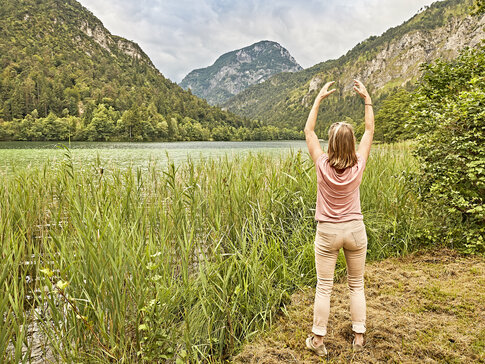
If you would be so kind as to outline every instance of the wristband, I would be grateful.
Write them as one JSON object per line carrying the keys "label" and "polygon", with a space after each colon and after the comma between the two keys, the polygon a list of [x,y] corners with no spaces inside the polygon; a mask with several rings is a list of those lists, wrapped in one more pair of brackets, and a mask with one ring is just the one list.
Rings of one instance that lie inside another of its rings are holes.
{"label": "wristband", "polygon": [[367,106],[374,106],[371,104],[364,104]]}

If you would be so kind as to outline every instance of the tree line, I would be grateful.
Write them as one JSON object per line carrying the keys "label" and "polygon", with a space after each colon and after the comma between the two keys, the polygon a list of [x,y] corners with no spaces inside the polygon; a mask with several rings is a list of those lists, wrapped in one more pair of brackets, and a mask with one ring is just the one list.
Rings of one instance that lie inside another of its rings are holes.
{"label": "tree line", "polygon": [[268,125],[263,125],[258,121],[246,121],[244,125],[232,125],[217,123],[212,124],[204,123],[187,116],[183,117],[176,114],[170,117],[165,117],[159,113],[153,103],[146,106],[133,106],[129,109],[122,112],[104,103],[99,104],[89,103],[82,116],[75,116],[69,115],[69,110],[65,109],[59,117],[52,111],[45,117],[40,117],[39,112],[35,109],[23,119],[16,119],[9,121],[0,121],[0,140],[41,141],[60,141],[67,140],[90,141],[195,141],[214,140],[218,141],[229,140],[279,140],[302,139],[303,135],[302,131]]}

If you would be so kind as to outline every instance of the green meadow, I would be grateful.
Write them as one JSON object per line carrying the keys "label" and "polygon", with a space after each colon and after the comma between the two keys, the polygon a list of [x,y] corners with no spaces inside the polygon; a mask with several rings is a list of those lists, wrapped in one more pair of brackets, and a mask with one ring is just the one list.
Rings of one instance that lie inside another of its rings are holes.
{"label": "green meadow", "polygon": [[[0,307],[5,317],[0,323],[0,351],[7,362],[21,362],[35,350],[43,352],[42,356],[65,362],[158,362],[166,360],[183,361],[224,361],[239,351],[244,342],[269,327],[299,286],[315,284],[313,241],[315,230],[314,214],[316,194],[316,180],[314,166],[306,151],[271,154],[261,152],[194,160],[158,165],[154,163],[145,168],[127,166],[106,170],[102,159],[98,158],[82,164],[73,162],[72,150],[65,149],[56,165],[46,163],[16,168],[15,173],[2,173],[0,195],[0,238],[3,264],[0,273]],[[437,217],[418,200],[418,189],[413,187],[413,172],[418,168],[411,153],[412,143],[375,146],[371,153],[361,187],[362,208],[369,238],[368,260],[375,260],[404,254],[426,244],[425,230]],[[336,269],[341,275],[346,267],[341,256]],[[34,326],[39,330],[34,339],[32,332]]]}

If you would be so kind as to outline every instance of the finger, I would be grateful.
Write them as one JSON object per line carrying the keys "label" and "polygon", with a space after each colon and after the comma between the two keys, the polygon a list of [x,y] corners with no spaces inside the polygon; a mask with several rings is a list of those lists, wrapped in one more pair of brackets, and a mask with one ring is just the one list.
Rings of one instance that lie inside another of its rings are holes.
{"label": "finger", "polygon": [[335,92],[336,91],[338,90],[335,89],[331,89],[333,90],[329,90],[329,94],[331,94]]}

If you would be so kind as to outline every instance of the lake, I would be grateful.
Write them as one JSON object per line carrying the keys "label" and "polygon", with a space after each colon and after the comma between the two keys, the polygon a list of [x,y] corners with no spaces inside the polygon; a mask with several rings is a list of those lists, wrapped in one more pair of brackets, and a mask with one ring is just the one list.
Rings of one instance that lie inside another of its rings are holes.
{"label": "lake", "polygon": [[[306,143],[302,140],[294,140],[290,141],[214,141],[137,143],[131,142],[71,142],[70,146],[75,163],[88,163],[95,162],[98,157],[103,166],[109,166],[126,167],[130,166],[145,168],[150,164],[165,164],[169,161],[178,162],[184,161],[188,158],[195,160],[225,156],[232,157],[243,154],[258,153],[280,154],[300,150],[306,151]],[[48,161],[54,165],[63,159],[64,150],[59,147],[63,144],[68,146],[68,143],[50,142],[0,142],[0,170],[10,171],[20,167],[41,165]]]}

